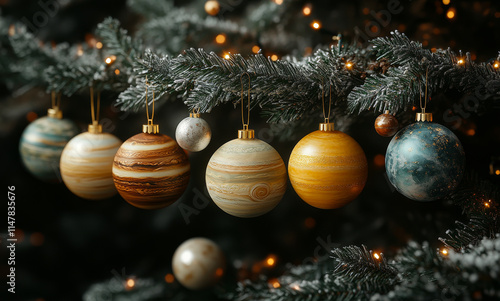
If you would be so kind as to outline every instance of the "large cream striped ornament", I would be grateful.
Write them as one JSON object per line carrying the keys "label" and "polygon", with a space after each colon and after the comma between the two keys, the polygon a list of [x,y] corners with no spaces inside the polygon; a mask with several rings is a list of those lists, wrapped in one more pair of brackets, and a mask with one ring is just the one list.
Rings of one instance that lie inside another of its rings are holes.
{"label": "large cream striped ornament", "polygon": [[161,134],[140,133],[130,138],[121,145],[114,159],[112,171],[115,185],[119,193],[127,202],[136,207],[144,209],[155,209],[168,206],[180,198],[187,187],[189,181],[190,171],[190,164],[188,158],[184,152],[173,139],[168,136]]}
{"label": "large cream striped ornament", "polygon": [[309,205],[322,209],[332,209],[342,207],[356,198],[362,191],[367,179],[367,161],[363,150],[355,140],[345,133],[334,130],[333,123],[322,123],[319,130],[307,135],[297,143],[290,156],[288,170],[292,186],[298,195]]}
{"label": "large cream striped ornament", "polygon": [[276,150],[266,142],[253,138],[253,133],[250,137],[234,139],[221,146],[212,156],[208,164],[206,172],[206,183],[209,194],[217,206],[227,213],[234,216],[248,218],[262,215],[273,209],[281,200],[285,192],[287,179],[286,168],[282,159]]}
{"label": "large cream striped ornament", "polygon": [[117,151],[121,144],[121,140],[109,133],[96,133],[86,132],[78,135],[68,142],[63,151],[61,157],[60,166],[62,178],[65,184],[70,191],[79,197],[91,200],[99,200],[111,197],[117,192],[113,182],[112,171],[113,159]]}

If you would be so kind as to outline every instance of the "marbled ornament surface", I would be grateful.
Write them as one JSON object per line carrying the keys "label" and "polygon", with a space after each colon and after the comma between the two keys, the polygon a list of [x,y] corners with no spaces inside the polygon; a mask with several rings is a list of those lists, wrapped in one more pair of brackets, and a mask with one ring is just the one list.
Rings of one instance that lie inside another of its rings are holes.
{"label": "marbled ornament surface", "polygon": [[297,143],[290,156],[288,169],[290,180],[295,191],[304,201],[312,206],[322,209],[334,209],[345,205],[357,197],[363,189],[367,179],[367,161],[363,150],[355,140],[345,133],[338,131],[322,131],[318,130],[307,135]]}
{"label": "marbled ornament surface", "polygon": [[113,159],[122,142],[116,137],[108,133],[92,133],[86,132],[76,136],[68,142],[62,153],[60,162],[61,174],[63,180],[68,189],[77,196],[87,199],[94,200],[106,199],[116,194],[116,189],[113,181],[112,172]]}
{"label": "marbled ornament surface", "polygon": [[461,144],[457,137],[448,129],[440,124],[429,122],[416,122],[399,131],[393,138],[388,147],[385,160],[387,176],[396,189],[408,198],[419,201],[429,201],[441,198],[447,195],[457,187],[462,177],[465,163],[465,155]]}
{"label": "marbled ornament surface", "polygon": [[215,284],[222,276],[224,272],[225,264],[224,256],[220,248],[211,240],[204,238],[192,238],[181,244],[176,250],[172,259],[172,266],[175,277],[183,286],[194,290],[206,288]]}
{"label": "marbled ornament surface", "polygon": [[178,144],[182,148],[192,152],[197,152],[205,149],[208,145],[211,139],[211,131],[210,127],[206,121],[201,118],[197,118],[187,117],[181,121],[178,125],[176,129],[175,136]]}
{"label": "marbled ornament surface", "polygon": [[227,213],[235,216],[248,218],[262,215],[273,209],[280,201],[286,190],[286,168],[282,159],[276,150],[268,144],[258,139],[234,139],[221,146],[212,156],[208,164],[206,172],[206,183],[209,194],[217,206]]}
{"label": "marbled ornament surface", "polygon": [[22,162],[31,174],[42,180],[50,182],[55,182],[60,179],[59,164],[62,151],[66,144],[71,138],[79,133],[78,127],[70,120],[53,118],[45,116],[38,119],[28,125],[21,137],[19,146]]}
{"label": "marbled ornament surface", "polygon": [[381,114],[376,118],[374,126],[377,133],[382,136],[385,137],[391,137],[395,134],[396,134],[399,128],[399,123],[395,116],[394,116],[390,114]]}
{"label": "marbled ornament surface", "polygon": [[161,134],[152,134],[140,133],[130,138],[122,144],[115,156],[113,164],[113,177],[116,188],[122,197],[131,204],[139,208],[146,209],[155,209],[167,206],[176,201],[183,193],[188,185],[190,173],[190,163],[185,153],[171,137]]}

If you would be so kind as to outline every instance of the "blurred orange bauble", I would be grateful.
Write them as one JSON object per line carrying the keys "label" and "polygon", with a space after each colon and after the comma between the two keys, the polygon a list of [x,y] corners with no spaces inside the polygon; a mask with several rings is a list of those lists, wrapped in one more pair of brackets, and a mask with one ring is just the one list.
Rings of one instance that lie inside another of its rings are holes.
{"label": "blurred orange bauble", "polygon": [[214,16],[218,14],[220,10],[220,5],[218,1],[212,0],[210,0],[206,2],[204,8],[208,15]]}
{"label": "blurred orange bauble", "polygon": [[342,207],[356,198],[362,191],[367,179],[367,161],[364,151],[356,141],[347,134],[333,129],[333,123],[322,123],[319,130],[307,135],[297,143],[290,156],[288,170],[291,183],[295,191],[305,202],[314,207],[322,209],[332,209]]}

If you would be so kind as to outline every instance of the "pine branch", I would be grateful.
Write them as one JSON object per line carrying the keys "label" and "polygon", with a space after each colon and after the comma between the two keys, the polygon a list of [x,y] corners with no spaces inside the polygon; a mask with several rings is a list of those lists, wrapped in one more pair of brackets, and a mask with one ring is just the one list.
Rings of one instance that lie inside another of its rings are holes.
{"label": "pine branch", "polygon": [[[349,246],[341,249],[340,248],[332,250],[332,257],[336,260],[337,264],[331,276],[335,278],[339,281],[356,284],[356,288],[373,293],[380,293],[385,292],[402,280],[399,278],[397,269],[387,262],[383,254],[378,255],[379,259],[375,258],[372,251],[368,251],[366,247]],[[339,276],[342,280],[338,280]]]}
{"label": "pine branch", "polygon": [[[439,49],[433,52],[427,49],[423,49],[420,43],[409,40],[405,35],[395,31],[388,37],[377,38],[372,41],[378,60],[387,59],[391,65],[386,76],[375,74],[370,75],[363,85],[355,87],[352,93],[348,96],[349,109],[351,113],[357,110],[361,111],[372,108],[381,111],[388,109],[394,112],[402,111],[417,103],[424,90],[426,73],[428,74],[427,85],[430,98],[435,94],[455,90],[463,94],[467,94],[478,90],[490,96],[480,100],[484,101],[495,95],[500,97],[500,73],[493,68],[490,64],[484,63],[477,64],[473,62],[469,53],[460,58],[449,49],[443,50]],[[463,59],[463,64],[458,64],[459,59]],[[406,86],[411,88],[402,89]]]}
{"label": "pine branch", "polygon": [[484,237],[493,238],[496,233],[500,233],[499,208],[497,201],[499,197],[499,190],[497,186],[492,186],[490,182],[483,181],[472,175],[467,175],[463,181],[460,188],[447,198],[454,204],[460,206],[469,219],[467,225],[457,220],[455,229],[447,230],[446,233],[449,238],[439,238],[445,245],[458,251],[475,245]]}

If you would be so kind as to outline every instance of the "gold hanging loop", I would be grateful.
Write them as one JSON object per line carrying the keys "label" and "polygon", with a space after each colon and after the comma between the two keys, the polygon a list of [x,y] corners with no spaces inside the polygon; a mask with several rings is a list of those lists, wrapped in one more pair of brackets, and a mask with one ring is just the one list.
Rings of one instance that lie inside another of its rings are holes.
{"label": "gold hanging loop", "polygon": [[102,125],[99,124],[100,99],[100,92],[98,92],[97,97],[97,105],[96,103],[97,108],[95,110],[94,107],[94,89],[92,85],[90,88],[90,96],[91,110],[91,114],[92,124],[89,124],[88,129],[89,133],[98,134],[98,133],[102,133]]}
{"label": "gold hanging loop", "polygon": [[428,90],[428,70],[429,68],[427,66],[426,73],[425,82],[425,86],[424,103],[422,104],[421,86],[420,79],[419,80],[419,89],[420,103],[421,113],[417,113],[416,116],[416,121],[432,121],[433,118],[432,113],[426,113],[427,100]]}
{"label": "gold hanging loop", "polygon": [[[62,119],[62,112],[60,109],[61,98],[61,94],[56,92],[57,91],[52,91],[51,94],[51,108],[48,109],[48,117],[59,119]],[[57,102],[56,100],[57,97]]]}
{"label": "gold hanging loop", "polygon": [[[254,130],[250,129],[249,130],[250,112],[250,102],[251,96],[250,98],[251,86],[251,79],[250,75],[246,72],[240,76],[241,92],[241,113],[243,129],[238,131],[238,138],[243,139],[254,139],[255,135]],[[244,114],[244,101],[243,92],[244,94],[243,77],[244,75],[248,76],[248,98],[247,103],[248,101],[247,119],[247,123],[245,123]]]}
{"label": "gold hanging loop", "polygon": [[153,121],[155,110],[155,95],[154,90],[153,88],[153,93],[152,110],[151,119],[149,116],[148,94],[148,88],[149,84],[146,76],[146,95],[145,99],[146,103],[146,112],[148,123],[147,125],[143,125],[143,133],[154,134],[158,134],[159,132],[159,125],[153,123]]}
{"label": "gold hanging loop", "polygon": [[319,130],[322,131],[334,131],[334,123],[330,123],[330,122],[329,118],[331,114],[332,94],[331,90],[332,90],[331,84],[330,83],[329,90],[329,100],[328,111],[328,115],[326,115],[325,104],[324,97],[325,99],[325,88],[323,78],[322,80],[322,105],[323,111],[324,123],[320,123]]}

